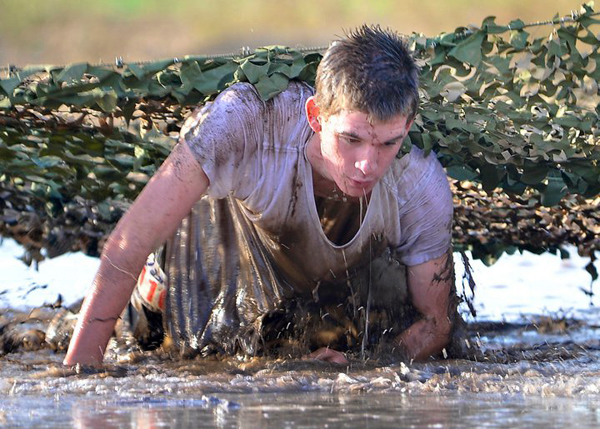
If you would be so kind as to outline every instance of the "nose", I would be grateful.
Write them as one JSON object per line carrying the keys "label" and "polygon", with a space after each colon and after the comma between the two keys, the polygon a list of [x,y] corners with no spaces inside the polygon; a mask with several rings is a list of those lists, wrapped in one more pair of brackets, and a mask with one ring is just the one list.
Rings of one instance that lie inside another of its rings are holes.
{"label": "nose", "polygon": [[361,151],[360,155],[355,163],[355,168],[362,172],[365,177],[369,177],[373,175],[374,172],[376,172],[378,166],[377,153],[377,149],[372,145],[366,145],[365,150]]}

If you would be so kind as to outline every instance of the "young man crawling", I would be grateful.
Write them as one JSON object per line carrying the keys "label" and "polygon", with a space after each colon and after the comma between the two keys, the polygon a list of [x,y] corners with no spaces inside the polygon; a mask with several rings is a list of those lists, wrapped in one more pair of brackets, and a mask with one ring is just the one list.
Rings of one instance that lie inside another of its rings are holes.
{"label": "young man crawling", "polygon": [[[158,322],[159,340],[164,329],[184,356],[213,353],[298,354],[345,364],[345,352],[375,353],[384,350],[404,359],[424,359],[439,354],[449,341],[456,311],[451,246],[452,198],[445,173],[433,152],[427,156],[416,147],[402,157],[397,156],[418,109],[418,70],[405,43],[396,33],[365,25],[330,46],[319,65],[315,88],[293,80],[285,91],[264,103],[250,83],[236,83],[191,116],[182,129],[179,143],[118,224],[104,247],[100,268],[84,304],[64,364],[100,364],[115,323],[131,297],[141,315]],[[157,259],[148,255],[160,248]]]}

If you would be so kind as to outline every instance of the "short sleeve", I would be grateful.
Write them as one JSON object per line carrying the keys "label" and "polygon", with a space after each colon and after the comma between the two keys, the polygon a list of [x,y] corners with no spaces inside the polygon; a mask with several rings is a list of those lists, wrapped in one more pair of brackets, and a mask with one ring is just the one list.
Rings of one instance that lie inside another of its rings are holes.
{"label": "short sleeve", "polygon": [[400,262],[408,266],[414,266],[442,256],[450,248],[453,216],[453,201],[448,179],[443,168],[432,153],[433,160],[430,164],[431,169],[429,174],[425,175],[406,205],[400,220],[403,241],[396,251]]}
{"label": "short sleeve", "polygon": [[264,128],[263,117],[264,104],[259,98],[251,85],[242,83],[235,85],[224,91],[212,102],[195,111],[182,128],[183,139],[202,167],[210,182],[207,194],[215,198],[223,198],[233,192],[236,197],[242,198],[249,193],[255,180],[254,176],[258,170],[255,166]]}

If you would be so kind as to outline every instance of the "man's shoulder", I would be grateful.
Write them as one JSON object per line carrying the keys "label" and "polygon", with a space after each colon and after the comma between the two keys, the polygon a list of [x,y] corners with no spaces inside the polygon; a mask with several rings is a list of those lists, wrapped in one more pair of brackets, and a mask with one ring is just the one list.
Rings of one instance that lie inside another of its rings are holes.
{"label": "man's shoulder", "polygon": [[420,148],[413,146],[410,152],[404,155],[402,158],[396,159],[385,178],[385,181],[388,188],[393,189],[398,198],[402,201],[407,201],[413,196],[420,191],[424,192],[429,184],[441,180],[447,180],[446,174],[436,155],[433,151],[427,154]]}
{"label": "man's shoulder", "polygon": [[390,179],[395,180],[400,183],[407,182],[418,182],[434,172],[443,170],[435,152],[424,153],[426,152],[414,145],[408,153],[394,161],[390,170],[391,175]]}
{"label": "man's shoulder", "polygon": [[199,107],[190,115],[182,127],[181,134],[192,140],[201,132],[206,133],[212,129],[219,130],[234,128],[260,127],[262,130],[262,124],[269,124],[284,127],[292,125],[301,119],[304,103],[314,92],[312,88],[303,82],[291,81],[285,90],[265,102],[255,87],[247,82],[239,82],[222,91],[214,100]]}
{"label": "man's shoulder", "polygon": [[303,107],[307,99],[314,94],[314,89],[310,86],[304,82],[293,80],[289,82],[289,83],[286,89],[274,97],[274,102],[280,102],[294,104],[299,104]]}
{"label": "man's shoulder", "polygon": [[229,107],[230,110],[237,110],[239,115],[239,109],[243,109],[246,113],[244,117],[246,122],[250,127],[254,127],[261,132],[263,136],[260,140],[260,144],[264,147],[277,148],[277,150],[290,150],[295,151],[304,145],[310,133],[310,129],[305,116],[305,105],[308,98],[315,93],[311,86],[299,81],[291,81],[285,90],[266,101],[262,99],[254,86],[248,83],[239,83],[232,86],[226,91],[232,91],[232,95],[224,94],[225,99],[237,100],[234,104]]}
{"label": "man's shoulder", "polygon": [[309,97],[313,95],[314,91],[313,88],[304,82],[292,80],[285,89],[266,101],[262,99],[260,94],[254,85],[247,82],[238,82],[226,89],[216,98],[215,102],[226,104],[237,103],[241,103],[245,105],[250,105],[254,104],[263,107],[270,104],[274,105],[287,104],[304,104]]}

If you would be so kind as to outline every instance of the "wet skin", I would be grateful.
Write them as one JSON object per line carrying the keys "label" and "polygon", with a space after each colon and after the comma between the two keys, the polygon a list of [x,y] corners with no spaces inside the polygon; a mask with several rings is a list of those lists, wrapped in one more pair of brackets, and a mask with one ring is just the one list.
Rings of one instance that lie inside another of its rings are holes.
{"label": "wet skin", "polygon": [[399,116],[385,122],[370,121],[367,114],[357,111],[343,111],[336,114],[325,116],[320,115],[320,111],[312,96],[306,103],[306,112],[309,125],[315,133],[308,144],[307,154],[315,175],[315,193],[329,193],[335,188],[350,197],[360,198],[370,194],[375,185],[385,174],[393,162],[412,124],[405,116]]}
{"label": "wet skin", "polygon": [[[139,274],[148,255],[171,236],[195,203],[203,196],[209,185],[207,177],[182,137],[180,142],[120,221],[108,240],[102,254],[100,267],[83,307],[68,351],[64,361],[66,365],[100,363],[116,322],[129,300]],[[412,123],[401,116],[386,122],[370,122],[364,112],[346,111],[326,117],[321,117],[312,98],[307,101],[307,119],[315,134],[308,144],[307,154],[313,169],[315,193],[326,196],[335,190],[357,199],[368,195],[393,162],[402,142]],[[447,260],[445,256],[408,269],[408,285],[413,305],[423,315],[422,319],[398,337],[398,343],[405,348],[408,358],[423,359],[440,352],[447,343],[451,325],[448,316],[449,299],[452,283],[443,272]],[[346,358],[339,352],[325,350],[315,353],[313,358],[342,363]],[[162,200],[166,204],[155,204]]]}
{"label": "wet skin", "polygon": [[[136,284],[137,276],[141,271],[149,254],[172,235],[181,221],[190,211],[192,207],[202,196],[208,187],[209,181],[200,164],[196,161],[187,144],[178,144],[157,172],[145,187],[127,212],[121,219],[107,241],[102,252],[100,268],[86,297],[64,363],[66,365],[80,364],[85,365],[101,363],[115,324],[129,300]],[[164,204],[156,204],[155,201],[164,201]]]}
{"label": "wet skin", "polygon": [[[315,133],[308,144],[307,155],[313,169],[314,188],[317,195],[327,196],[340,191],[352,198],[368,197],[373,188],[391,166],[413,122],[401,114],[385,122],[369,120],[368,115],[360,111],[346,110],[326,116],[322,116],[313,96],[306,102],[306,114],[309,125]],[[449,315],[453,282],[451,252],[436,259],[408,268],[408,287],[412,304],[423,317],[397,337],[396,341],[409,359],[421,360],[440,353],[448,343],[452,325]],[[320,359],[340,363],[345,361],[344,355],[330,349],[319,349],[310,356]]]}

